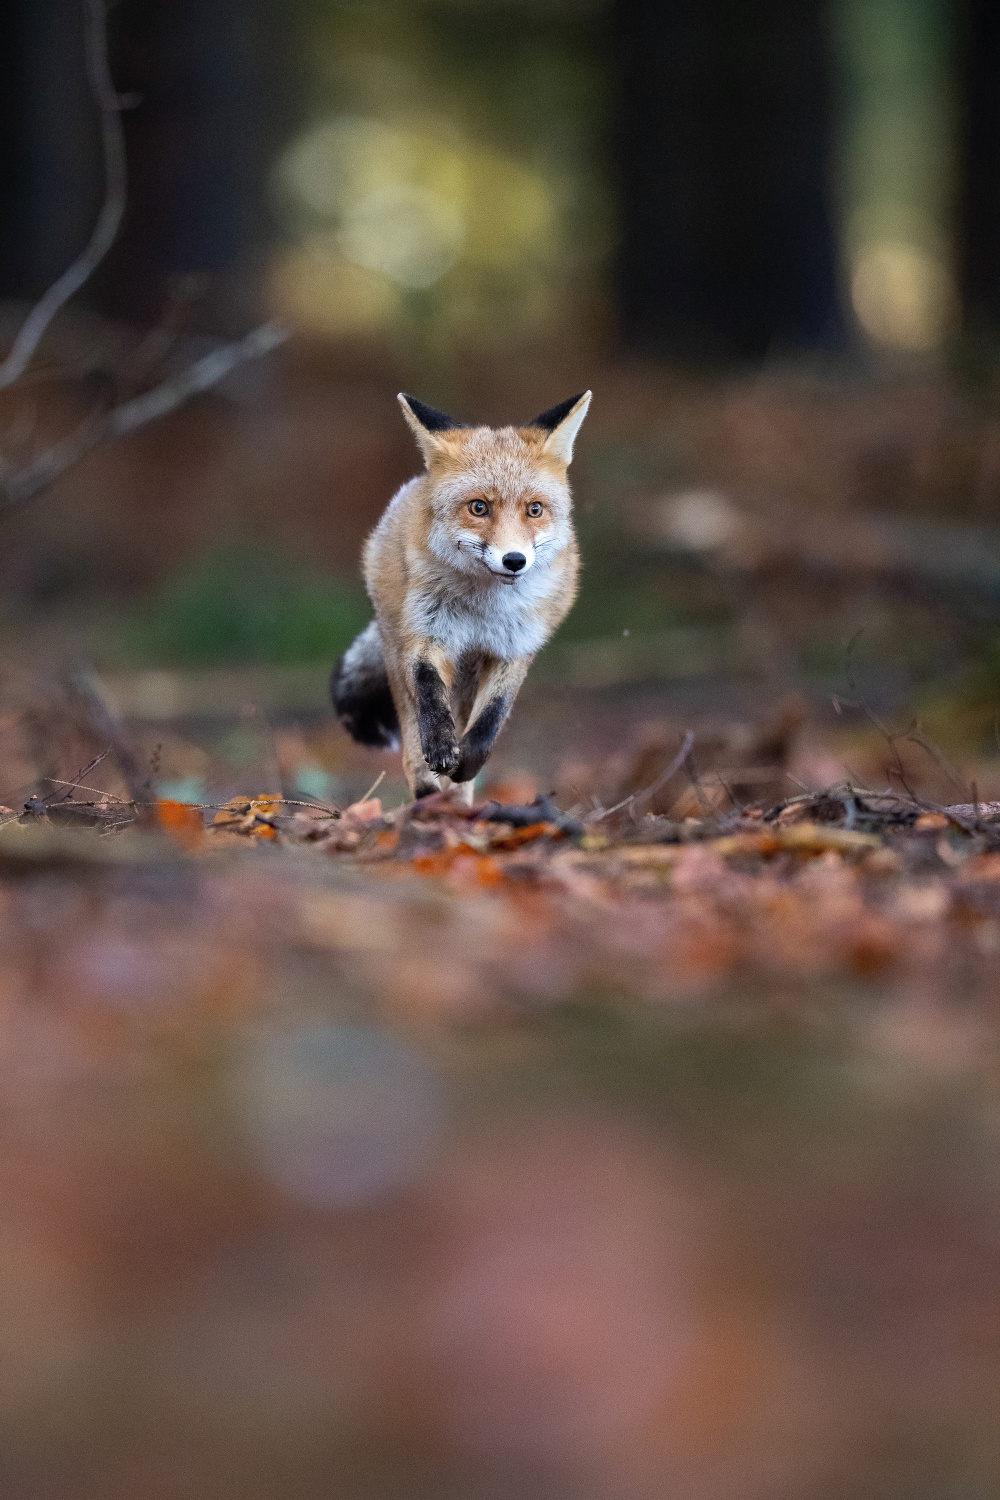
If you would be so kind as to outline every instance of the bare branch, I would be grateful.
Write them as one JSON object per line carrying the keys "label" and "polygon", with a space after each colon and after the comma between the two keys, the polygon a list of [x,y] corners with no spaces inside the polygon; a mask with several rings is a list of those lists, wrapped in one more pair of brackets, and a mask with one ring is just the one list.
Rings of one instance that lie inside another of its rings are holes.
{"label": "bare branch", "polygon": [[0,389],[10,386],[24,373],[53,318],[66,303],[87,281],[102,261],[115,240],[125,211],[127,186],[124,136],[120,118],[123,102],[116,93],[109,69],[105,0],[84,0],[85,38],[88,76],[92,94],[100,115],[105,177],[105,197],[89,242],[79,256],[45,293],[26,318],[7,357],[0,365]]}
{"label": "bare branch", "polygon": [[[61,781],[55,778],[45,778],[57,785],[63,785],[69,788],[59,800],[64,800],[70,796],[73,789],[82,786],[83,778],[104,761],[111,752],[110,747],[92,760],[89,765],[80,771],[74,781],[69,782]],[[88,787],[82,787],[86,790],[96,790],[100,795],[100,789],[95,789]]]}
{"label": "bare branch", "polygon": [[629,806],[634,807],[647,800],[664,787],[671,778],[687,761],[695,739],[694,732],[689,730],[685,734],[681,747],[673,759],[653,782],[645,789],[631,795],[612,807],[587,818],[588,822],[597,822]]}
{"label": "bare branch", "polygon": [[215,386],[239,365],[264,356],[287,339],[289,330],[281,323],[272,321],[262,325],[241,340],[212,351],[178,374],[169,378],[151,390],[124,403],[110,413],[107,425],[107,437],[123,436],[174,410],[192,396]]}
{"label": "bare branch", "polygon": [[151,778],[144,771],[126,738],[120,724],[103,697],[98,680],[89,668],[81,664],[65,673],[62,680],[62,688],[69,705],[101,742],[107,743],[119,766],[131,801],[140,802],[149,795]]}
{"label": "bare branch", "polygon": [[924,751],[958,791],[965,793],[972,789],[962,779],[959,773],[939,748],[925,735],[916,722],[902,737]]}
{"label": "bare branch", "polygon": [[19,470],[3,462],[0,472],[0,506],[8,508],[28,499],[46,488],[103,440],[106,430],[106,418],[99,412],[91,414],[67,437],[41,453]]}
{"label": "bare branch", "polygon": [[26,501],[53,483],[83,457],[106,440],[128,434],[178,408],[193,395],[211,389],[240,365],[266,355],[288,338],[288,330],[278,323],[270,322],[259,327],[241,340],[214,350],[151,390],[105,413],[96,413],[89,417],[71,434],[7,477],[0,476],[0,507],[9,508]]}
{"label": "bare branch", "polygon": [[[192,396],[215,386],[237,366],[267,354],[287,337],[286,329],[270,321],[239,341],[219,347],[147,391],[109,409],[97,408],[71,433],[21,466],[0,458],[0,509],[23,503],[45,489],[102,442],[125,435],[176,409]],[[105,198],[90,241],[76,261],[55,282],[27,316],[6,359],[0,365],[0,390],[22,378],[54,316],[97,269],[116,238],[126,206],[127,182],[121,110],[129,104],[116,93],[109,67],[105,0],[83,0],[87,69],[92,95],[100,114],[105,170]]]}

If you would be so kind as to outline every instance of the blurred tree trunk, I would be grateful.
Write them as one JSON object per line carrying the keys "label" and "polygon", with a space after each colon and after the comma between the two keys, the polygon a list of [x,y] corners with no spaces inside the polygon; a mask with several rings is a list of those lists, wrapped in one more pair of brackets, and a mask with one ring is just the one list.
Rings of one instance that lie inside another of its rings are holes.
{"label": "blurred tree trunk", "polygon": [[1000,337],[1000,5],[997,0],[965,0],[963,48],[959,77],[965,109],[961,154],[959,213],[959,276],[966,331],[975,334]]}
{"label": "blurred tree trunk", "polygon": [[619,98],[616,146],[622,233],[617,275],[621,328],[626,344],[637,352],[712,359],[757,358],[782,349],[823,347],[838,341],[841,326],[830,196],[831,89],[824,0],[616,0],[612,14],[619,59]]}
{"label": "blurred tree trunk", "polygon": [[60,273],[87,241],[100,203],[101,153],[98,123],[85,72],[83,15],[80,0],[10,0],[0,11],[0,110],[2,114],[0,157],[0,296],[35,299]]}
{"label": "blurred tree trunk", "polygon": [[[288,24],[273,0],[124,0],[109,9],[111,65],[118,91],[138,97],[124,117],[129,173],[128,203],[123,228],[111,253],[79,300],[142,323],[155,320],[178,277],[196,277],[207,286],[206,321],[224,327],[245,324],[260,252],[269,235],[265,187],[288,82]],[[89,236],[103,193],[98,124],[86,77],[80,0],[9,0],[0,19],[0,77],[4,131],[0,154],[0,296],[36,297],[74,257]]]}

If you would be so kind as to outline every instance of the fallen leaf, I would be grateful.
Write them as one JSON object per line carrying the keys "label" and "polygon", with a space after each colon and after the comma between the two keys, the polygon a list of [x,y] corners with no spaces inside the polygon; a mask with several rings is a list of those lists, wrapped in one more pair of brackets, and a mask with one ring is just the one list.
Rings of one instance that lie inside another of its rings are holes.
{"label": "fallen leaf", "polygon": [[279,795],[265,795],[254,798],[238,797],[233,798],[217,811],[212,822],[212,829],[223,829],[252,838],[275,840],[277,835],[273,820],[280,811],[283,800]]}
{"label": "fallen leaf", "polygon": [[667,845],[624,845],[608,851],[609,857],[632,866],[647,867],[656,867],[673,866],[684,858],[688,847],[679,844]]}
{"label": "fallen leaf", "polygon": [[496,859],[463,843],[437,852],[417,855],[411,863],[414,870],[424,875],[450,878],[451,883],[471,883],[481,886],[495,886],[501,884],[503,877],[502,868]]}
{"label": "fallen leaf", "polygon": [[565,836],[552,822],[539,822],[520,829],[514,829],[493,842],[492,848],[499,850],[511,851],[545,836],[551,840],[563,840]]}
{"label": "fallen leaf", "polygon": [[341,823],[350,823],[356,826],[363,826],[379,820],[384,816],[380,798],[372,798],[367,800],[355,803],[347,807],[342,815]]}
{"label": "fallen leaf", "polygon": [[192,804],[166,799],[159,799],[156,804],[156,815],[159,826],[163,831],[187,848],[197,848],[202,842],[204,834],[204,826],[202,814],[199,808]]}

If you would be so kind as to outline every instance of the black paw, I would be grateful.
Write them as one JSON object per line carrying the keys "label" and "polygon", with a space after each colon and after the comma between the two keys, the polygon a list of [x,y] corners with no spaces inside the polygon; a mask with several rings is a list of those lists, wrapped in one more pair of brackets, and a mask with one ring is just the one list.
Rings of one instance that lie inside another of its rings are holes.
{"label": "black paw", "polygon": [[422,746],[424,758],[430,770],[436,774],[451,776],[460,761],[460,750],[454,739],[440,739]]}
{"label": "black paw", "polygon": [[482,768],[490,753],[508,708],[508,699],[499,695],[489,702],[463,738],[459,747],[459,761],[455,771],[451,773],[454,780],[461,782],[472,780]]}
{"label": "black paw", "polygon": [[465,782],[474,779],[482,768],[488,756],[488,751],[475,746],[469,746],[464,741],[459,748],[460,752],[458,762],[454,770],[449,773],[455,782]]}

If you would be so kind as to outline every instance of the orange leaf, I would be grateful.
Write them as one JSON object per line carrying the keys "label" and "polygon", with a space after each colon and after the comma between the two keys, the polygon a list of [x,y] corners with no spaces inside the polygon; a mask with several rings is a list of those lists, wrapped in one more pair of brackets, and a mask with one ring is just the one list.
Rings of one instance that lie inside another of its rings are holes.
{"label": "orange leaf", "polygon": [[498,861],[488,855],[484,855],[467,844],[461,843],[454,847],[434,853],[418,855],[412,861],[413,868],[422,874],[434,876],[446,876],[455,884],[473,883],[488,888],[502,883],[503,873]]}
{"label": "orange leaf", "polygon": [[500,885],[503,880],[503,872],[499,863],[489,855],[482,855],[476,854],[473,872],[475,883],[483,887],[494,887]]}
{"label": "orange leaf", "polygon": [[565,837],[553,822],[542,821],[519,829],[515,829],[509,834],[495,841],[493,847],[500,850],[509,851],[531,842],[543,836],[561,840]]}
{"label": "orange leaf", "polygon": [[420,873],[433,876],[446,874],[450,868],[453,861],[453,851],[448,850],[438,852],[418,855],[412,861],[413,868]]}
{"label": "orange leaf", "polygon": [[156,816],[160,828],[187,848],[197,847],[202,841],[204,829],[201,811],[196,805],[167,799],[159,799],[156,804]]}
{"label": "orange leaf", "polygon": [[282,803],[282,797],[273,794],[252,798],[238,796],[231,799],[214,815],[212,829],[224,829],[258,839],[276,839],[276,831],[267,820],[279,813]]}
{"label": "orange leaf", "polygon": [[226,826],[241,822],[251,808],[251,799],[243,796],[232,798],[221,808],[216,812],[212,822],[215,827]]}

